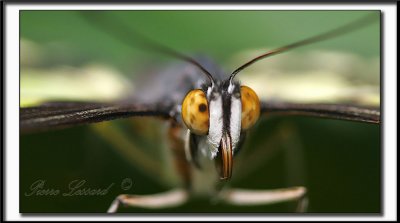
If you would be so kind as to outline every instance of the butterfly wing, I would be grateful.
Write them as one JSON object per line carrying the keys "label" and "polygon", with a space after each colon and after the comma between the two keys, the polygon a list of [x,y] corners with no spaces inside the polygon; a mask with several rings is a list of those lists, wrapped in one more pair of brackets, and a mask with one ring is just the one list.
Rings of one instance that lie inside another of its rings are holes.
{"label": "butterfly wing", "polygon": [[[172,110],[172,105],[162,104],[110,103],[82,102],[48,102],[38,106],[22,108],[20,110],[20,128],[22,132],[28,132],[79,125],[135,116],[151,116],[169,118]],[[336,104],[305,104],[277,102],[261,102],[261,111],[266,114],[279,115],[295,115],[321,117],[335,119],[355,121],[380,124],[380,112],[378,108]]]}
{"label": "butterfly wing", "polygon": [[93,123],[115,119],[136,116],[152,116],[168,118],[171,110],[171,106],[164,104],[151,104],[119,103],[107,103],[85,102],[48,102],[38,106],[22,108],[20,110],[20,128],[21,132],[30,132],[56,128],[60,128],[65,127],[83,124]]}
{"label": "butterfly wing", "polygon": [[273,102],[261,102],[261,112],[266,114],[281,115],[296,115],[307,116],[320,117],[334,119],[356,121],[369,123],[380,124],[380,112],[379,108],[375,107],[366,107],[353,105],[337,104],[317,104],[319,103],[311,104],[289,103],[279,102],[281,103]]}

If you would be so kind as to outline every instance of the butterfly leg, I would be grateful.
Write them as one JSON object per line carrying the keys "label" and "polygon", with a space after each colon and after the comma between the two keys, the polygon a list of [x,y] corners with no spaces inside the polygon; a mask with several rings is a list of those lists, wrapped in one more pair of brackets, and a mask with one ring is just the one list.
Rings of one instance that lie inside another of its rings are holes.
{"label": "butterfly leg", "polygon": [[136,195],[122,194],[117,197],[112,203],[107,212],[109,213],[113,213],[117,212],[120,206],[131,207],[136,207],[152,209],[159,209],[178,206],[186,202],[188,197],[186,190],[180,189],[176,189],[161,193],[149,195]]}
{"label": "butterfly leg", "polygon": [[260,205],[264,205],[278,203],[283,202],[296,201],[297,205],[296,212],[306,212],[308,204],[308,200],[306,194],[307,191],[305,187],[292,187],[290,188],[279,189],[267,190],[254,190],[236,189],[232,189],[226,190],[221,192],[221,198],[223,202],[230,204],[243,206]]}

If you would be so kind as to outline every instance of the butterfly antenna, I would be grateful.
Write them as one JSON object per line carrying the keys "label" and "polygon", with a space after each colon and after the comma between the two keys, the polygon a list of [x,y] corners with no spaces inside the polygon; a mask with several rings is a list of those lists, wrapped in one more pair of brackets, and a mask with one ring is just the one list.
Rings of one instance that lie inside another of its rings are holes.
{"label": "butterfly antenna", "polygon": [[294,43],[281,47],[275,49],[259,56],[258,56],[244,64],[235,70],[231,73],[230,80],[232,81],[233,79],[239,72],[248,67],[256,62],[271,56],[285,52],[289,51],[289,50],[303,46],[337,37],[356,30],[368,25],[377,19],[376,13],[373,13],[346,24],[329,31],[310,37]]}
{"label": "butterfly antenna", "polygon": [[[140,33],[125,25],[120,21],[116,23],[116,18],[109,16],[111,15],[106,16],[100,12],[96,12],[80,11],[80,14],[88,21],[93,25],[104,31],[107,30],[111,36],[115,37],[127,44],[134,47],[138,47],[144,49],[149,49],[153,51],[162,53],[176,58],[190,63],[194,65],[200,69],[210,80],[212,85],[214,85],[214,81],[213,77],[210,72],[194,59],[177,51],[162,44]],[[133,40],[136,40],[135,44],[131,44]]]}

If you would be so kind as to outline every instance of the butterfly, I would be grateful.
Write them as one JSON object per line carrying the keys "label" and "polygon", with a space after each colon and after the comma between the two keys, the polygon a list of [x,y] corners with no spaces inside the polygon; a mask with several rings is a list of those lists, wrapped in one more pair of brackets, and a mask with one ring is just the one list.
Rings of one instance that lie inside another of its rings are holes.
{"label": "butterfly", "polygon": [[213,61],[206,57],[194,57],[188,56],[130,29],[98,13],[87,13],[81,14],[94,26],[106,30],[122,42],[167,55],[182,61],[153,74],[149,74],[150,80],[140,85],[132,95],[113,102],[73,102],[69,101],[45,102],[37,106],[23,107],[20,112],[20,130],[25,133],[92,123],[130,117],[159,117],[169,123],[168,134],[171,144],[175,146],[172,150],[176,170],[180,176],[182,187],[159,194],[146,196],[121,195],[115,199],[108,211],[113,213],[123,205],[152,208],[172,207],[182,204],[192,197],[201,196],[217,197],[222,201],[231,204],[252,205],[274,203],[288,201],[298,201],[298,210],[303,211],[307,205],[306,188],[301,186],[282,189],[255,191],[238,189],[225,189],[226,182],[234,175],[235,156],[241,153],[241,149],[247,137],[247,133],[263,115],[295,115],[331,118],[376,124],[380,124],[380,112],[378,107],[362,106],[352,104],[298,103],[279,101],[266,101],[260,100],[255,90],[236,80],[236,76],[244,73],[247,68],[267,58],[301,47],[340,36],[371,23],[377,17],[370,15],[330,30],[261,54],[255,57],[228,74],[218,67]]}

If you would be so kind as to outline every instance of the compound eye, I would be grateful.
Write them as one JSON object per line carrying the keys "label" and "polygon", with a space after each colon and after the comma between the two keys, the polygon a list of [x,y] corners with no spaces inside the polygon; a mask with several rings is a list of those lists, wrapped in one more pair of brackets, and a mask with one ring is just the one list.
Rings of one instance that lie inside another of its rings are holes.
{"label": "compound eye", "polygon": [[197,89],[189,92],[185,97],[182,104],[182,118],[185,124],[189,130],[195,134],[200,135],[204,135],[208,133],[209,125],[209,115],[208,104],[205,93],[201,89]]}
{"label": "compound eye", "polygon": [[246,86],[241,86],[241,101],[242,105],[241,120],[241,126],[242,130],[246,130],[253,126],[256,122],[258,119],[260,115],[260,102],[258,97],[256,93],[250,88]]}

